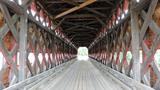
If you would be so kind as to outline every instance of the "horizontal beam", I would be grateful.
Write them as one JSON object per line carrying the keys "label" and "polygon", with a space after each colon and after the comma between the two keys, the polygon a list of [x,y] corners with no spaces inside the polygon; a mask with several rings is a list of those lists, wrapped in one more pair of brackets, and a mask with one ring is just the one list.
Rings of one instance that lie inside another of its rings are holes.
{"label": "horizontal beam", "polygon": [[64,33],[68,34],[74,32],[78,32],[76,33],[81,32],[88,32],[95,33],[96,35],[97,31],[92,30],[80,29],[75,29],[77,30],[73,30],[65,31],[64,29]]}
{"label": "horizontal beam", "polygon": [[86,34],[82,35],[78,34],[79,35],[75,35],[74,38],[76,37],[81,39],[85,38],[90,39],[91,38],[95,38],[95,36],[94,35]]}
{"label": "horizontal beam", "polygon": [[92,14],[75,14],[73,15],[69,15],[64,18],[94,18],[96,17]]}
{"label": "horizontal beam", "polygon": [[73,25],[75,26],[67,29],[66,30],[66,31],[70,30],[81,27],[88,29],[94,30],[98,31],[100,29],[94,28],[89,26],[76,24],[71,22],[63,22],[66,24]]}
{"label": "horizontal beam", "polygon": [[94,32],[90,32],[78,31],[80,32],[75,31],[75,32],[68,33],[67,35],[76,34],[87,34],[85,33],[95,35],[97,34]]}

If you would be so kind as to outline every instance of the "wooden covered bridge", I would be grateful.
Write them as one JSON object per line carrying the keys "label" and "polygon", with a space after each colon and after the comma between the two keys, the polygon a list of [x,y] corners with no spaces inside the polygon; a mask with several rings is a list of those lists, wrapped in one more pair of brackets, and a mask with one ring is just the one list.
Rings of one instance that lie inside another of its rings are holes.
{"label": "wooden covered bridge", "polygon": [[[0,0],[0,90],[72,90],[160,90],[160,0]],[[88,47],[89,56],[88,60],[77,60],[77,52],[79,47]]]}

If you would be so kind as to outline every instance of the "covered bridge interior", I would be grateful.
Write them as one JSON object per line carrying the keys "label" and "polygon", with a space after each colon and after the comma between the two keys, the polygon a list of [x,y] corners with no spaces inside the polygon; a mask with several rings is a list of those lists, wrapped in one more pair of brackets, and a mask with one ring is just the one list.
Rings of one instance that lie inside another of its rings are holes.
{"label": "covered bridge interior", "polygon": [[[160,0],[0,0],[0,90],[45,90],[107,90],[160,90]],[[77,61],[77,52],[79,47],[87,47],[89,56],[88,61]]]}

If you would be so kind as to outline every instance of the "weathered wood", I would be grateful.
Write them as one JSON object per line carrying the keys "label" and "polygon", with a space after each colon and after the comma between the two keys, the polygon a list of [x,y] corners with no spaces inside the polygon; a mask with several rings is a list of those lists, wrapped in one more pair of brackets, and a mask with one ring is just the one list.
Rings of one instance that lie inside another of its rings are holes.
{"label": "weathered wood", "polygon": [[[144,89],[148,90],[152,90],[154,89],[149,87],[145,85],[144,85],[139,82],[138,82],[133,79],[128,77],[123,74],[121,74],[121,73],[110,68],[105,66],[104,65],[99,63],[94,60],[92,60],[93,64],[101,71],[103,70],[104,72],[109,73],[122,82],[129,87],[134,90],[143,90]],[[128,83],[129,82],[131,83]]]}
{"label": "weathered wood", "polygon": [[36,82],[36,80],[40,80],[40,81],[44,79],[45,78],[46,78],[51,75],[54,74],[56,74],[60,72],[66,68],[66,67],[74,62],[74,60],[71,60],[71,61],[61,65],[49,70],[42,73],[34,76],[30,78],[26,79],[25,80],[18,83],[9,87],[4,89],[5,90],[11,90],[24,89],[25,87],[26,86],[32,83]]}
{"label": "weathered wood", "polygon": [[61,13],[58,15],[54,17],[56,19],[68,14],[80,9],[85,7],[86,6],[91,4],[97,1],[95,0],[87,0],[87,1],[83,3],[78,6],[72,8],[66,11]]}
{"label": "weathered wood", "polygon": [[139,82],[141,81],[141,73],[140,68],[141,68],[140,64],[139,51],[139,45],[140,47],[139,38],[139,30],[137,22],[138,22],[138,16],[136,12],[132,10],[131,13],[131,29],[132,39],[131,43],[132,47],[133,63],[133,71],[134,77],[133,78]]}
{"label": "weathered wood", "polygon": [[4,17],[8,25],[8,26],[10,29],[16,41],[18,41],[19,37],[18,38],[18,33],[12,21],[12,19],[6,6],[2,4],[0,4],[0,9],[1,7],[3,14],[4,12]]}
{"label": "weathered wood", "polygon": [[140,32],[141,30],[140,35],[140,41],[141,43],[143,39],[148,27],[150,22],[152,18],[151,16],[152,16],[156,7],[158,0],[152,0],[150,5],[149,8],[148,13],[146,15],[146,19],[145,17],[144,24],[143,24],[141,29]]}
{"label": "weathered wood", "polygon": [[[59,74],[58,76],[55,76],[55,78],[51,76],[36,84],[35,86],[30,88],[29,90],[34,90],[36,89],[41,90],[45,88],[48,89],[53,89],[57,90],[61,89],[72,90],[83,90],[81,89],[87,90],[96,89],[102,90],[108,88],[106,89],[114,90],[118,89],[123,90],[130,90],[130,88],[126,86],[122,83],[119,81],[114,77],[109,74],[108,73],[106,77],[105,75],[107,74],[104,74],[101,72],[95,67],[94,67],[90,61],[77,61],[67,69],[63,74]],[[62,79],[65,82],[61,82]],[[114,86],[114,85],[116,81],[116,86]],[[96,76],[98,75],[99,77]],[[124,88],[121,88],[122,87]]]}
{"label": "weathered wood", "polygon": [[27,30],[28,26],[27,28],[28,24],[27,26],[28,21],[27,23],[28,18],[27,20],[27,15],[24,15],[20,17],[21,21],[20,19],[20,30],[19,37],[21,37],[19,43],[19,54],[20,52],[19,59],[19,79],[18,77],[19,81],[19,82],[24,80],[28,77],[25,76],[27,75],[26,71],[26,67],[27,53],[27,49],[26,51],[27,47]]}

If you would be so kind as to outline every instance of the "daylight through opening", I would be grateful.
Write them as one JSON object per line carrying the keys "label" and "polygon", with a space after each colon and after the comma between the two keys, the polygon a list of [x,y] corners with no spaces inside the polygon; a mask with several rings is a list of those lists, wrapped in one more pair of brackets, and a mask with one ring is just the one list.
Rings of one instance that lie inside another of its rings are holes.
{"label": "daylight through opening", "polygon": [[78,52],[77,56],[78,60],[88,60],[88,48],[86,47],[80,47],[78,48]]}

